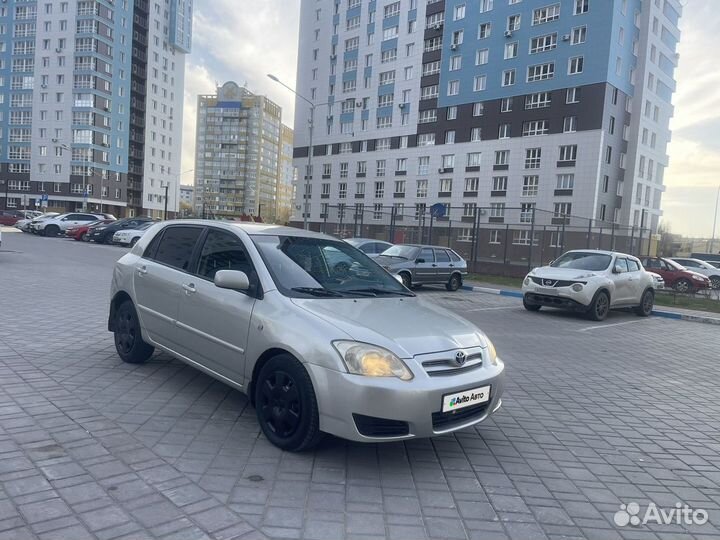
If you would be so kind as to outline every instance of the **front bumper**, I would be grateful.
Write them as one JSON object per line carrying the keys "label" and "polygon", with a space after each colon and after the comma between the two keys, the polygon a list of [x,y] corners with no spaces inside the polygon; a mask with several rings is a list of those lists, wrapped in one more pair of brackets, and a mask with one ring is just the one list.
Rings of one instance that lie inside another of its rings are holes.
{"label": "front bumper", "polygon": [[568,309],[587,309],[592,302],[593,298],[593,288],[586,286],[579,292],[572,290],[571,286],[563,287],[542,287],[533,283],[529,285],[523,285],[522,292],[526,302],[538,305]]}
{"label": "front bumper", "polygon": [[[429,437],[451,432],[471,426],[483,420],[501,407],[504,385],[504,365],[499,358],[497,366],[490,364],[466,373],[432,378],[419,367],[413,367],[414,379],[406,382],[394,378],[366,377],[337,371],[311,364],[306,366],[313,382],[318,404],[321,430],[349,440],[370,442],[402,440],[420,437]],[[442,413],[443,396],[481,387],[490,386],[490,400],[484,403],[450,412]],[[376,430],[371,436],[366,433],[367,418],[377,421],[385,420],[404,426],[404,430],[391,430],[391,435],[382,434],[382,430]]]}

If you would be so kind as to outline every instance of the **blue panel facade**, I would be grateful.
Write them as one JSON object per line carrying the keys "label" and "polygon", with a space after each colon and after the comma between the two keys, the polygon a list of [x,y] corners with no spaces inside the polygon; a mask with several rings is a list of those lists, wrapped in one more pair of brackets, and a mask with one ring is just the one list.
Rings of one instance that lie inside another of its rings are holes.
{"label": "blue panel facade", "polygon": [[[468,5],[463,19],[452,21],[455,5],[467,4],[466,0],[446,0],[438,107],[449,106],[609,81],[626,93],[633,94],[628,70],[633,65],[632,41],[637,31],[633,23],[634,12],[639,9],[640,0],[629,0],[626,16],[621,13],[622,0],[607,0],[592,2],[589,12],[575,15],[573,11],[575,1],[565,0],[555,2],[532,0],[510,5],[506,2],[496,1],[492,10],[482,13]],[[528,82],[528,66],[554,62],[554,76],[547,80]],[[532,25],[534,10],[554,4],[560,5],[559,17],[548,22]],[[544,52],[530,53],[532,38],[556,34],[556,47]],[[624,45],[619,45],[616,40],[608,40],[607,34],[618,31],[618,19],[627,18]],[[583,57],[583,69],[581,73],[569,75],[569,61],[575,57]],[[573,29],[587,26],[585,42],[573,44]],[[502,86],[504,70],[515,69],[515,83],[508,86]],[[486,90],[473,91],[474,77],[486,74]],[[520,15],[520,27],[508,33],[508,16]],[[462,69],[450,72],[450,56],[462,56]],[[517,42],[517,57],[505,59],[506,45]],[[488,49],[487,64],[476,65],[477,50]],[[626,67],[620,76],[615,76],[615,59],[620,54]],[[463,31],[463,39],[453,52],[450,48],[455,31]],[[459,80],[459,94],[448,97],[448,82]],[[488,37],[479,38],[480,24],[490,24]]]}
{"label": "blue panel facade", "polygon": [[170,10],[171,34],[170,38],[172,45],[185,53],[191,52],[192,44],[192,26],[193,0],[170,0]]}

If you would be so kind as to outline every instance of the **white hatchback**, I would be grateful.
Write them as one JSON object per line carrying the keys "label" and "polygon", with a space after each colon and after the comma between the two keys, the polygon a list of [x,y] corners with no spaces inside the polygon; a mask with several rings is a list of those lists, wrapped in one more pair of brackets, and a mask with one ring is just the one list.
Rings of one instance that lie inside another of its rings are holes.
{"label": "white hatchback", "polygon": [[524,307],[530,311],[538,311],[542,306],[567,309],[584,312],[593,320],[604,320],[612,308],[633,307],[639,316],[648,316],[653,311],[656,282],[651,274],[645,270],[638,259],[631,255],[607,251],[578,250],[567,252],[547,266],[533,269],[525,278],[522,286]]}

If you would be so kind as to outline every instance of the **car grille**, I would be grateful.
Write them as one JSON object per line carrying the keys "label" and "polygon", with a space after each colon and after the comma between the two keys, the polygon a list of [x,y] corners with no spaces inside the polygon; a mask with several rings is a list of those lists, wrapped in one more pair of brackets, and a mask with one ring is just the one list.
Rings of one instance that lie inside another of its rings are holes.
{"label": "car grille", "polygon": [[430,377],[455,375],[464,372],[473,370],[482,366],[482,353],[476,353],[468,355],[465,362],[461,365],[455,360],[455,353],[458,351],[449,351],[446,358],[435,359],[422,362],[422,366]]}
{"label": "car grille", "polygon": [[586,282],[581,281],[559,280],[552,279],[548,278],[542,278],[534,276],[531,276],[531,280],[536,284],[546,287],[567,287],[571,286],[576,283],[585,284]]}
{"label": "car grille", "polygon": [[404,436],[409,434],[409,426],[407,422],[403,421],[379,418],[353,413],[353,418],[359,433],[368,437],[381,437]]}
{"label": "car grille", "polygon": [[490,402],[490,401],[478,405],[452,411],[432,413],[432,422],[434,430],[441,430],[448,429],[456,425],[468,422],[485,414]]}

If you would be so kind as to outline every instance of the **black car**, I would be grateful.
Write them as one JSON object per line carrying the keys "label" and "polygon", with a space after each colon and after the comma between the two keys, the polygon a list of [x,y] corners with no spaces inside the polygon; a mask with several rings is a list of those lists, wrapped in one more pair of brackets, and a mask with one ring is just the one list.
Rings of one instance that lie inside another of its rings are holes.
{"label": "black car", "polygon": [[131,218],[126,218],[117,220],[109,224],[99,224],[90,228],[88,231],[89,240],[98,243],[102,243],[104,244],[111,243],[113,236],[117,231],[128,228],[136,228],[144,223],[154,221],[153,218],[147,217],[135,217]]}

